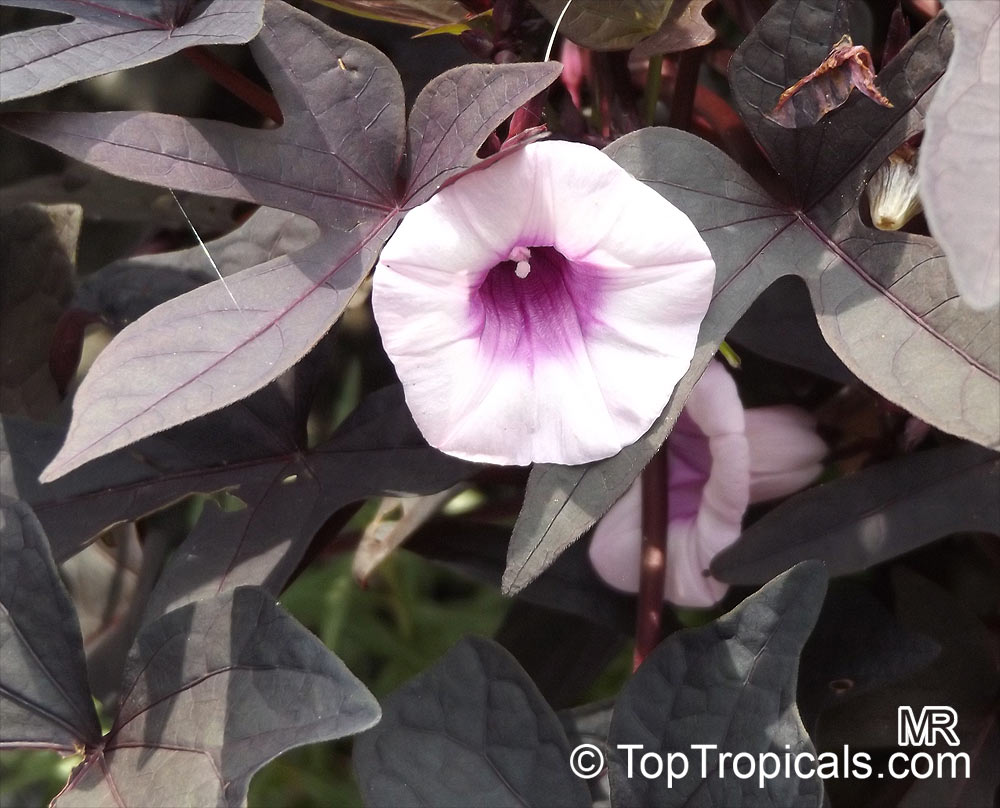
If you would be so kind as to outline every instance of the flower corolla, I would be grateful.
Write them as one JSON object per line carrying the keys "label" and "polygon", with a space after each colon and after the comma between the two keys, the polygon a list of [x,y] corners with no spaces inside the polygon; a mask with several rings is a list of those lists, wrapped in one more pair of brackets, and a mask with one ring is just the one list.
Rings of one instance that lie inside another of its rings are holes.
{"label": "flower corolla", "polygon": [[419,429],[433,447],[471,461],[518,465],[540,462],[579,464],[610,456],[639,438],[663,410],[675,386],[690,364],[700,325],[711,299],[715,268],[709,250],[689,218],[594,147],[581,144],[547,141],[531,144],[481,170],[469,172],[408,213],[382,251],[373,279],[372,302],[383,344],[402,383],[407,404]]}
{"label": "flower corolla", "polygon": [[[785,496],[808,485],[820,474],[827,447],[815,431],[813,418],[806,411],[792,405],[743,409],[734,381],[718,361],[712,361],[692,392],[666,444],[668,466],[666,572],[664,599],[680,606],[710,607],[723,597],[728,587],[707,573],[712,558],[733,543],[740,536],[742,519],[749,504]],[[641,487],[637,481],[605,515],[595,529],[589,549],[591,563],[604,581],[621,591],[639,591],[641,543]]]}

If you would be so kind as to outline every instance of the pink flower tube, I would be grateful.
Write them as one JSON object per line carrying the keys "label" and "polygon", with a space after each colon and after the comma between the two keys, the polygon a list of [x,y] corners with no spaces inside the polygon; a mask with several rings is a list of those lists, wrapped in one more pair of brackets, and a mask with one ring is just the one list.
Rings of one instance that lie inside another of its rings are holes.
{"label": "pink flower tube", "polygon": [[[826,446],[815,432],[813,418],[806,412],[794,406],[764,407],[744,411],[734,381],[720,363],[713,360],[693,390],[667,442],[668,462],[668,512],[666,576],[664,599],[681,606],[710,607],[723,597],[728,587],[706,572],[713,557],[738,539],[748,504],[788,495],[811,483],[821,472]],[[641,488],[637,481],[607,513],[595,529],[589,551],[593,567],[608,584],[623,591],[638,592],[641,543]]]}
{"label": "pink flower tube", "polygon": [[468,173],[407,215],[384,248],[374,274],[372,301],[383,343],[399,377],[416,424],[432,447],[471,461],[522,465],[538,462],[581,464],[609,456],[640,438],[664,408],[676,384],[689,366],[713,288],[715,267],[707,246],[688,217],[597,149],[582,144],[548,141],[530,145],[482,170]]}

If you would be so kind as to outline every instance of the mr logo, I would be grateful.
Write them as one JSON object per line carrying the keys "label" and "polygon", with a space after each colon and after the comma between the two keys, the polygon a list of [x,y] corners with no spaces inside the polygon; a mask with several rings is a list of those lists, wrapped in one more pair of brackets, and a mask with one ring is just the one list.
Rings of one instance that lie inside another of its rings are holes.
{"label": "mr logo", "polygon": [[939,735],[950,747],[958,747],[960,742],[955,729],[958,719],[955,709],[948,706],[925,706],[920,708],[919,718],[915,717],[913,708],[909,706],[898,706],[897,742],[900,747],[910,746],[933,747]]}

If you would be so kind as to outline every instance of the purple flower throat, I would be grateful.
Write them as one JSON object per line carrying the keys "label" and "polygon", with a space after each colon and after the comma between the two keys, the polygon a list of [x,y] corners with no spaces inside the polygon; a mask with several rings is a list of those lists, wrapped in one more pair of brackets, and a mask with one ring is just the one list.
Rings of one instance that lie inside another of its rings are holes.
{"label": "purple flower throat", "polygon": [[587,336],[599,322],[597,312],[602,286],[600,277],[585,264],[569,260],[553,246],[518,246],[513,248],[508,259],[498,263],[486,272],[480,285],[470,298],[470,317],[480,336],[480,346],[483,354],[495,361],[524,363],[533,368],[538,360],[572,355],[584,349]]}

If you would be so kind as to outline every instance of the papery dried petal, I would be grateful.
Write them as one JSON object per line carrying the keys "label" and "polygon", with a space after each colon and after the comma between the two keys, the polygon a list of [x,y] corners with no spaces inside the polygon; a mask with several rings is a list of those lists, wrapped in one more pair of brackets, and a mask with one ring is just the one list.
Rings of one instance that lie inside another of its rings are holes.
{"label": "papery dried petal", "polygon": [[871,55],[865,47],[853,45],[850,35],[845,34],[834,46],[828,56],[817,68],[783,91],[774,109],[766,114],[767,118],[787,128],[796,128],[814,125],[826,115],[846,102],[852,90],[856,88],[873,101],[885,107],[893,107],[892,103],[879,91],[874,82],[875,76]]}

